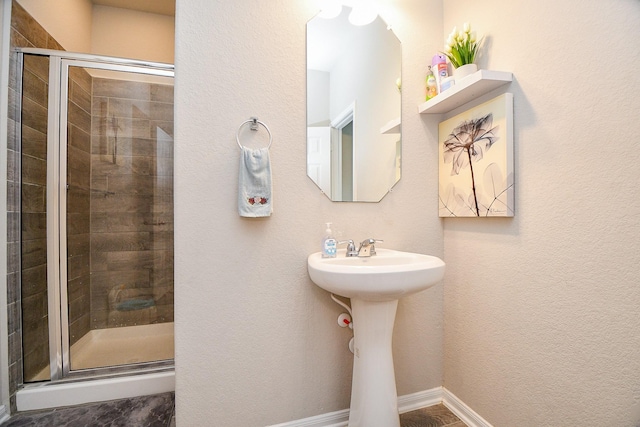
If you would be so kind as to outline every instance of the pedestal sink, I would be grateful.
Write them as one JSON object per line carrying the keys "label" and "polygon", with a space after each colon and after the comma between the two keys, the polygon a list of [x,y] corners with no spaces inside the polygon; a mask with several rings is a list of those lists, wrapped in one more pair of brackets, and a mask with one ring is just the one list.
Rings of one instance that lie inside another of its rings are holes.
{"label": "pedestal sink", "polygon": [[345,250],[339,250],[336,258],[323,258],[319,252],[308,256],[308,271],[312,281],[320,287],[332,293],[350,298],[353,315],[354,347],[354,360],[351,401],[348,427],[400,427],[392,352],[392,336],[398,300],[402,297],[427,289],[440,282],[444,275],[445,263],[437,257],[413,253],[376,248],[377,255],[369,257],[346,257]]}

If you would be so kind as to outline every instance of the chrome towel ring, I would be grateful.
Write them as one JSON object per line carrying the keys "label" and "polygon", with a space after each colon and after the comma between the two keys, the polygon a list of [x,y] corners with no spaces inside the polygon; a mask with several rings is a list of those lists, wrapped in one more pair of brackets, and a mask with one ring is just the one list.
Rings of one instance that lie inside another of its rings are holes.
{"label": "chrome towel ring", "polygon": [[237,143],[241,150],[244,147],[240,144],[239,133],[241,129],[245,124],[250,123],[250,129],[253,131],[258,131],[258,125],[263,126],[267,131],[269,135],[269,143],[266,149],[270,149],[272,142],[272,135],[270,130],[267,125],[263,121],[259,121],[257,117],[251,117],[250,119],[243,122],[239,127],[236,133],[236,139]]}

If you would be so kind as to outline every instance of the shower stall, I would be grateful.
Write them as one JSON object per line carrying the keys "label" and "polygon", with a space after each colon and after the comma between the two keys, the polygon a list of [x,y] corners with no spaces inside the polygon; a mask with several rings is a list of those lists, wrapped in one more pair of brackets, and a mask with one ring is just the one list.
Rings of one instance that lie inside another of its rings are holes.
{"label": "shower stall", "polygon": [[86,384],[89,378],[122,378],[135,373],[138,379],[159,373],[165,379],[173,366],[173,65],[52,50],[21,48],[16,54],[17,91],[16,138],[19,142],[20,210],[20,255],[23,381],[27,395],[30,390],[81,381]]}

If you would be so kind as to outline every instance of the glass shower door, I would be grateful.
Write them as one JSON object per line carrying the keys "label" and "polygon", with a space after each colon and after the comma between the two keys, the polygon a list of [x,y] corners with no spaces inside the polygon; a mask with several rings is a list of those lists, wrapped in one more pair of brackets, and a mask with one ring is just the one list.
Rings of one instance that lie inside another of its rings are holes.
{"label": "glass shower door", "polygon": [[67,139],[61,143],[61,206],[65,209],[61,238],[61,270],[63,305],[69,308],[62,317],[64,366],[70,371],[161,361],[173,358],[173,81],[170,77],[147,76],[132,68],[63,61],[63,76],[66,80],[68,102],[61,115],[66,118],[59,132]]}
{"label": "glass shower door", "polygon": [[16,256],[20,263],[23,378],[25,383],[132,371],[143,367],[146,371],[171,369],[174,355],[173,316],[173,66],[134,60],[25,48],[16,55],[17,107],[15,118],[20,155],[16,164],[20,179],[20,252]]}

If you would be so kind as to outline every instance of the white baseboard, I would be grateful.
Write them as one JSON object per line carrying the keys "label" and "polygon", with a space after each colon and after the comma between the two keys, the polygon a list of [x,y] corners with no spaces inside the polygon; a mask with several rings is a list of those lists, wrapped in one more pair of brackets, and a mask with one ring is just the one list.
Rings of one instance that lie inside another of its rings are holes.
{"label": "white baseboard", "polygon": [[[469,427],[491,427],[493,426],[481,417],[454,395],[443,387],[439,387],[415,393],[398,397],[398,407],[399,413],[404,413],[442,403],[465,423]],[[349,413],[348,409],[342,410],[306,418],[269,426],[270,427],[347,427],[348,423]]]}
{"label": "white baseboard", "polygon": [[442,395],[443,387],[437,387],[432,389],[418,392],[398,397],[398,409],[400,414],[404,413],[438,404],[442,402]]}
{"label": "white baseboard", "polygon": [[[338,411],[319,415],[303,419],[292,421],[270,426],[268,427],[345,427],[348,425],[349,409],[345,409]],[[403,413],[437,404],[442,402],[442,387],[438,387],[433,389],[414,393],[398,397],[398,408],[400,413]]]}
{"label": "white baseboard", "polygon": [[0,405],[0,424],[2,424],[2,423],[10,418],[9,414],[6,410],[6,408],[4,405]]}
{"label": "white baseboard", "polygon": [[443,386],[442,391],[442,403],[465,423],[469,427],[493,427],[490,423],[485,420],[478,414],[470,408],[456,396],[445,388]]}
{"label": "white baseboard", "polygon": [[349,409],[342,410],[306,418],[269,426],[267,427],[346,427],[348,423]]}

